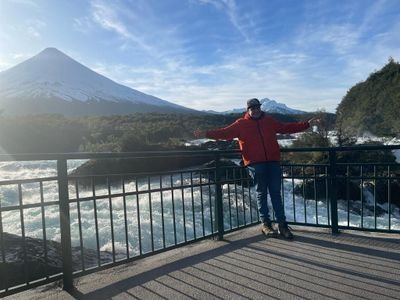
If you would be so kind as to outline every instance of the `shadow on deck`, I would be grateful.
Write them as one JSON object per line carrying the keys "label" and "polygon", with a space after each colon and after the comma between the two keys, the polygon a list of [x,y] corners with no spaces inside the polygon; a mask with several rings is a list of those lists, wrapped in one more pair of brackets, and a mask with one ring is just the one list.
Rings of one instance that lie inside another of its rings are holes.
{"label": "shadow on deck", "polygon": [[400,235],[345,232],[335,236],[320,229],[294,227],[295,238],[292,242],[280,239],[266,239],[260,233],[259,227],[255,226],[225,236],[223,241],[205,241],[182,247],[154,256],[75,279],[76,290],[70,295],[53,284],[30,290],[4,299],[159,299],[292,299],[298,298],[317,299],[400,299]]}

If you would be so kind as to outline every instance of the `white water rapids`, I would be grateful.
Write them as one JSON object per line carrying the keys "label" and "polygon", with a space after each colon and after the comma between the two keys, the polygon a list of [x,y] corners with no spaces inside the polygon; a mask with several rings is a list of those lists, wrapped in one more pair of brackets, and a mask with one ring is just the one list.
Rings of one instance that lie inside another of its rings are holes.
{"label": "white water rapids", "polygon": [[[174,187],[181,187],[181,174],[161,177],[163,192],[148,192],[138,195],[130,195],[125,198],[126,222],[123,196],[112,197],[112,223],[111,227],[110,204],[108,197],[96,200],[97,225],[100,251],[111,251],[114,246],[116,253],[125,253],[128,248],[131,255],[139,254],[141,242],[142,252],[151,251],[153,241],[154,249],[163,248],[163,235],[167,246],[175,243],[173,220],[175,216],[176,228],[176,242],[181,242],[192,239],[210,233],[215,218],[214,213],[215,205],[214,201],[215,191],[213,184],[190,188],[190,173],[183,173],[183,189],[174,189],[172,202],[171,181]],[[44,216],[40,207],[23,209],[23,218],[21,218],[20,210],[3,211],[1,216],[3,232],[22,235],[21,219],[23,219],[25,235],[43,239],[43,219],[46,227],[46,239],[60,241],[59,206],[55,204],[44,207]],[[236,187],[232,184],[223,184],[224,212],[224,225],[226,229],[233,228],[258,219],[254,190],[245,188],[238,187],[237,199],[234,192]],[[293,180],[284,179],[283,195],[286,215],[288,222],[328,224],[328,206],[326,201],[304,200],[302,196],[293,195]],[[52,161],[39,161],[35,162],[0,162],[0,181],[34,178],[42,178],[56,176],[56,163]],[[21,196],[17,184],[0,185],[0,199],[2,208],[19,205],[20,196],[24,205],[42,202],[39,182],[21,184]],[[83,248],[97,249],[94,200],[80,202],[81,227]],[[80,236],[77,203],[70,203],[71,230],[72,246],[80,246]],[[43,181],[43,202],[58,201],[57,180]],[[137,186],[139,191],[149,191],[149,183],[147,178],[138,178],[136,183],[133,178],[125,183],[125,192],[135,192]],[[346,201],[339,199],[338,204],[339,225],[347,225],[348,214]],[[388,204],[380,206],[387,212],[376,217],[376,228],[389,229]],[[400,209],[392,204],[390,221],[392,230],[400,230]],[[368,212],[364,212],[363,228],[375,228],[375,217]],[[361,216],[351,211],[349,215],[349,226],[354,227],[361,227]],[[79,186],[79,197],[93,197],[92,187]],[[160,189],[160,176],[152,176],[150,180],[150,190]],[[108,195],[108,186],[99,184],[95,189],[96,196]],[[122,193],[122,183],[112,183],[111,194]],[[373,205],[373,194],[364,190],[365,201]],[[69,170],[73,170],[84,161],[70,161],[68,165]],[[70,184],[69,189],[70,198],[76,198],[75,184]],[[193,183],[199,183],[199,177],[193,173]],[[140,216],[138,221],[137,212],[137,200],[139,204]],[[301,184],[301,180],[295,179],[294,184]],[[138,225],[140,221],[140,244]],[[202,183],[207,183],[207,179],[202,178]],[[128,245],[126,241],[126,232],[128,236]],[[114,237],[114,245],[112,241],[112,233]],[[183,215],[183,205],[186,211]],[[152,214],[150,216],[150,202]],[[162,226],[164,217],[164,231]],[[150,236],[153,231],[153,240]]]}

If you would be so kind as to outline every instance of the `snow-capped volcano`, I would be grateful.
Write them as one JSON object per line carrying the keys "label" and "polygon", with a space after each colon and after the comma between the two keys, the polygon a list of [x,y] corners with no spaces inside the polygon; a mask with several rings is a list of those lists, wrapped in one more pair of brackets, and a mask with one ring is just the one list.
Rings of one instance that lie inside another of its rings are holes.
{"label": "snow-capped volcano", "polygon": [[[261,109],[266,112],[272,113],[289,114],[301,114],[306,113],[303,111],[290,108],[284,104],[282,103],[278,103],[277,101],[269,99],[270,98],[265,98],[260,100],[261,105]],[[222,114],[237,113],[243,113],[247,110],[244,106],[243,108],[239,108],[221,112]]]}
{"label": "snow-capped volcano", "polygon": [[6,114],[19,115],[41,113],[59,113],[69,115],[90,115],[113,114],[124,114],[134,112],[195,112],[195,111],[138,91],[119,84],[95,72],[76,61],[55,48],[47,48],[35,56],[7,70],[0,73],[0,109]]}
{"label": "snow-capped volcano", "polygon": [[304,111],[303,111],[291,108],[282,103],[279,103],[274,100],[268,99],[269,98],[265,98],[261,100],[260,99],[261,105],[261,109],[267,112],[279,113],[284,114],[302,114],[306,112]]}

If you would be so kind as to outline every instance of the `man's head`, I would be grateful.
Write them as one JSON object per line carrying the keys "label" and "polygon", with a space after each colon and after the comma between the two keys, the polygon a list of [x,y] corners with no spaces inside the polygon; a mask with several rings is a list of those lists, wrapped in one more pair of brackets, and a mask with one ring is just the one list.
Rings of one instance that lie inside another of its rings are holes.
{"label": "man's head", "polygon": [[258,118],[260,117],[262,113],[261,109],[261,105],[260,101],[256,98],[252,98],[247,101],[247,111],[252,118]]}

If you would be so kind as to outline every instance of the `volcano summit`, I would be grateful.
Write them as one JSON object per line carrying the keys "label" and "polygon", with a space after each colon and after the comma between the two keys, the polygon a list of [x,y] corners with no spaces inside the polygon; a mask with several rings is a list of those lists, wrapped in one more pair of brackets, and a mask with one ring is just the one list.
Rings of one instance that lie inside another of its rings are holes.
{"label": "volcano summit", "polygon": [[197,111],[181,106],[172,103],[119,84],[91,70],[55,48],[47,48],[35,56],[11,68],[0,73],[0,111],[5,115],[46,114],[50,113],[63,114],[67,116],[126,114],[137,112],[166,112],[189,113],[198,113]]}

